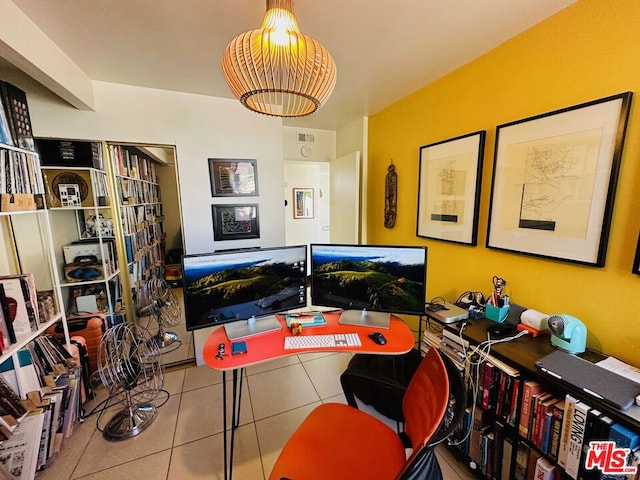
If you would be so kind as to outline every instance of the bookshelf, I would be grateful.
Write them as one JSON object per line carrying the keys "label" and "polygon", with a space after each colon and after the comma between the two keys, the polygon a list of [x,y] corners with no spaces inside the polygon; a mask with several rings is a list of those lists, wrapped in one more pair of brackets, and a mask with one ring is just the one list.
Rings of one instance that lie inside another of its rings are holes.
{"label": "bookshelf", "polygon": [[[622,412],[567,383],[544,374],[536,368],[535,362],[554,350],[547,336],[536,337],[526,336],[510,342],[494,343],[488,355],[480,362],[482,355],[460,355],[460,351],[466,348],[469,353],[487,339],[486,328],[492,323],[485,319],[477,319],[468,323],[461,333],[457,325],[436,325],[428,323],[423,336],[423,346],[435,346],[455,360],[464,372],[469,386],[478,385],[475,401],[469,405],[467,418],[454,438],[450,449],[464,460],[471,471],[479,478],[528,478],[601,479],[599,470],[585,469],[589,440],[608,440],[616,429],[626,433],[627,437],[617,436],[620,447],[627,438],[640,436],[640,407],[634,406]],[[592,362],[606,357],[600,353],[588,350],[581,356]],[[636,446],[630,445],[635,461],[640,457]],[[632,465],[633,459],[627,458],[628,465]],[[579,401],[574,406],[572,399]],[[576,412],[572,417],[568,412]]]}
{"label": "bookshelf", "polygon": [[[0,211],[0,241],[4,247],[5,257],[0,260],[0,273],[3,277],[10,275],[32,275],[34,293],[46,292],[54,306],[46,311],[42,308],[38,309],[38,325],[29,331],[17,336],[16,342],[4,349],[0,355],[0,364],[46,330],[49,326],[58,321],[66,322],[65,311],[59,307],[63,304],[58,271],[55,265],[55,254],[48,210],[39,207],[44,205],[39,197],[45,196],[43,182],[39,168],[33,168],[32,175],[19,177],[15,174],[10,182],[6,182],[9,169],[5,169],[0,174],[5,180],[3,184],[13,186],[5,189],[1,195],[5,199],[12,196],[15,191],[29,190],[33,193],[18,193],[23,198],[10,206],[9,210]],[[39,166],[38,155],[34,152],[0,143],[0,154],[4,153],[5,161],[11,157],[18,162],[28,158],[31,165]],[[68,341],[68,333],[65,325],[65,337]],[[18,167],[14,166],[14,172],[18,172]]]}
{"label": "bookshelf", "polygon": [[145,154],[138,146],[109,143],[108,148],[110,163],[113,172],[114,190],[115,194],[114,201],[121,218],[122,256],[126,259],[129,287],[132,293],[132,307],[136,310],[147,305],[150,301],[146,287],[149,279],[164,276],[165,243],[166,239],[164,224],[164,210],[157,171],[158,164],[151,156]]}
{"label": "bookshelf", "polygon": [[[118,218],[114,211],[107,183],[107,174],[105,170],[89,167],[46,166],[42,168],[47,190],[47,201],[54,238],[55,252],[65,310],[70,318],[77,314],[96,313],[104,313],[111,322],[122,308],[122,290],[119,264],[115,246],[114,219]],[[49,140],[37,139],[39,146]]]}
{"label": "bookshelf", "polygon": [[[65,342],[68,347],[70,342],[59,273],[56,263],[50,211],[44,208],[44,184],[38,154],[12,145],[0,144],[0,153],[3,163],[0,173],[3,187],[2,198],[7,200],[0,212],[0,282],[4,288],[17,281],[21,282],[23,297],[14,293],[2,297],[1,319],[6,329],[5,319],[13,317],[15,340],[7,346],[3,341],[0,357],[0,397],[4,413],[0,421],[0,453],[8,464],[21,465],[20,478],[33,479],[37,470],[45,467],[61,449],[64,439],[71,435],[72,425],[80,416],[80,399],[79,376],[70,369],[63,372],[61,362],[57,364],[56,375],[48,375],[46,387],[42,387],[44,379],[34,367],[42,359],[35,356],[35,348],[48,342],[48,336],[43,333],[57,322],[62,322]],[[28,316],[27,327],[20,332],[16,325],[23,305]],[[13,405],[15,413],[6,414],[8,405]],[[69,399],[67,410],[63,407],[63,398]],[[63,345],[57,344],[56,351],[61,353]],[[15,406],[21,406],[24,413],[15,411]],[[69,380],[69,385],[63,386],[63,377]],[[9,201],[16,194],[16,201]]]}

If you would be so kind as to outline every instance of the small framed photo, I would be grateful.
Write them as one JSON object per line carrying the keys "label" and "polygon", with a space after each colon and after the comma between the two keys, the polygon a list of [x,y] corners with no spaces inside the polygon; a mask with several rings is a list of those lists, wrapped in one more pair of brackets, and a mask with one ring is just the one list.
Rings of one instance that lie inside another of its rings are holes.
{"label": "small framed photo", "polygon": [[484,150],[486,132],[484,130],[420,147],[418,206],[416,236],[429,238],[470,245],[477,245],[478,219]]}
{"label": "small framed photo", "polygon": [[294,207],[293,211],[294,219],[310,219],[314,217],[314,192],[312,188],[293,188],[293,195]]}
{"label": "small framed photo", "polygon": [[217,159],[215,158],[209,158],[209,165],[211,191],[213,197],[236,196],[258,196],[257,164],[256,160]]}
{"label": "small framed photo", "polygon": [[226,205],[212,205],[213,228],[215,241],[258,238],[260,237],[259,231],[258,204],[228,204]]}

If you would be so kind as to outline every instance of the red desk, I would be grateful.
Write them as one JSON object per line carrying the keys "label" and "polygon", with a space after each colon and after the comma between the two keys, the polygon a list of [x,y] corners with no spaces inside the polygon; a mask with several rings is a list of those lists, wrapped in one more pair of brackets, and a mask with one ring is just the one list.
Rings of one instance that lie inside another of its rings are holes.
{"label": "red desk", "polygon": [[[283,328],[279,330],[243,338],[247,345],[247,354],[231,356],[231,344],[222,326],[213,331],[205,343],[203,349],[203,358],[207,365],[223,372],[223,420],[225,480],[232,478],[234,432],[239,424],[240,396],[242,385],[242,370],[246,367],[286,356],[312,352],[325,351],[395,355],[406,353],[414,347],[415,341],[413,334],[406,324],[399,318],[392,316],[389,330],[338,324],[339,312],[326,313],[327,325],[303,328],[302,335],[317,335],[343,333],[359,333],[361,346],[284,350],[284,338],[291,335],[286,326],[284,314],[278,316]],[[227,424],[226,371],[233,371],[233,399],[230,446],[230,455],[227,455]],[[374,331],[381,331],[387,340],[386,345],[377,345],[367,335]],[[221,359],[217,358],[219,344],[224,344],[226,355]]]}

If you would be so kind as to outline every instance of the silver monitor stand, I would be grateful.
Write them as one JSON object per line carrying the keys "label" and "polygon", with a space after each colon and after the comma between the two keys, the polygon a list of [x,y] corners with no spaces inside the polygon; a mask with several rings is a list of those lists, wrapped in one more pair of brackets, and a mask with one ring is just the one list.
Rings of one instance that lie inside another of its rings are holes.
{"label": "silver monitor stand", "polygon": [[282,325],[275,315],[268,315],[263,317],[252,317],[247,320],[243,320],[235,321],[230,323],[224,324],[225,331],[228,338],[232,341],[241,338],[282,329]]}
{"label": "silver monitor stand", "polygon": [[371,312],[364,309],[362,310],[344,310],[341,315],[338,321],[339,324],[354,325],[374,328],[389,329],[390,327],[390,320],[391,314],[382,312]]}

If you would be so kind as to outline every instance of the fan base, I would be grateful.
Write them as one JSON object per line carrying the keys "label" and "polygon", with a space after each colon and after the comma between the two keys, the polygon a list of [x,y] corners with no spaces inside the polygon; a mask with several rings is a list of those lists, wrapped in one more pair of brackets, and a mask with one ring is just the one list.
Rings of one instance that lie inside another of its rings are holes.
{"label": "fan base", "polygon": [[172,344],[178,340],[178,334],[171,332],[164,332],[162,331],[157,333],[153,338],[154,342],[155,341],[159,348],[163,348],[168,346]]}
{"label": "fan base", "polygon": [[146,429],[155,419],[157,414],[157,410],[155,406],[150,404],[138,405],[132,409],[125,408],[116,414],[108,423],[104,429],[103,433],[104,439],[111,441],[119,441],[134,437]]}

